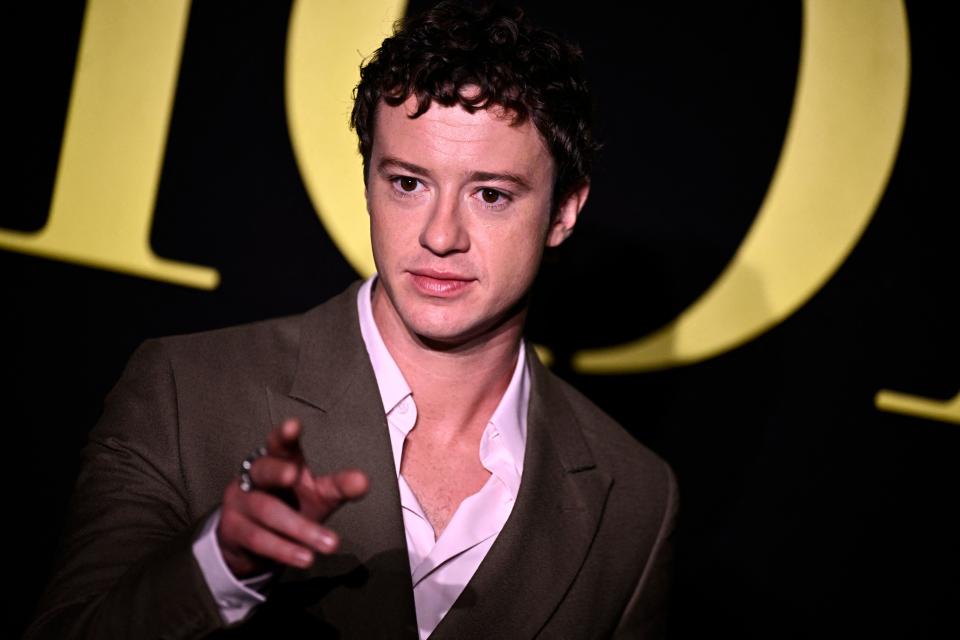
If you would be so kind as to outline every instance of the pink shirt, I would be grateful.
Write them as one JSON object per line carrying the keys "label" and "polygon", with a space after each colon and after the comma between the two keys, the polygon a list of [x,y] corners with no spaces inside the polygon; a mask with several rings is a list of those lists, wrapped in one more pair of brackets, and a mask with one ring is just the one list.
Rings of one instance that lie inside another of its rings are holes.
{"label": "pink shirt", "polygon": [[376,377],[388,424],[399,487],[420,637],[425,639],[443,618],[472,576],[494,542],[510,514],[520,486],[526,433],[526,418],[529,401],[529,377],[522,343],[510,383],[481,436],[479,454],[481,464],[492,474],[481,490],[463,501],[438,539],[413,492],[400,472],[405,437],[415,426],[417,415],[415,400],[407,383],[383,341],[372,314],[371,293],[373,281],[371,277],[358,292],[358,307],[361,331]]}
{"label": "pink shirt", "polygon": [[[439,538],[435,539],[434,532],[415,495],[400,472],[405,437],[416,425],[417,411],[414,397],[400,370],[383,341],[372,314],[371,293],[375,275],[364,283],[358,292],[358,311],[361,332],[376,378],[388,425],[399,488],[420,638],[428,637],[455,601],[491,547],[510,514],[520,486],[526,435],[526,420],[529,403],[529,376],[522,342],[510,383],[482,434],[478,453],[481,463],[492,475],[479,492],[463,500]],[[215,529],[219,516],[218,510],[212,516],[194,545],[194,553],[225,620],[231,622],[243,619],[254,606],[266,598],[256,590],[268,577],[237,581],[226,566],[216,542]]]}

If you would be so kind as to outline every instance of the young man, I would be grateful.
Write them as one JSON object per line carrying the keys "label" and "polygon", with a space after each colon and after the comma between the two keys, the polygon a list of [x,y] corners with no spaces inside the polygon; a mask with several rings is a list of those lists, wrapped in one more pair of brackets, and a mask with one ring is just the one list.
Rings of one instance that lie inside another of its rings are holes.
{"label": "young man", "polygon": [[364,161],[367,203],[378,275],[302,316],[147,343],[134,356],[90,439],[75,499],[76,522],[68,537],[64,567],[51,586],[33,630],[37,636],[193,637],[220,629],[224,635],[294,637],[650,637],[661,634],[676,490],[670,469],[580,394],[548,372],[522,337],[528,295],[545,250],[570,236],[589,191],[590,105],[573,47],[511,15],[444,4],[411,21],[386,42],[362,72],[353,117]]}

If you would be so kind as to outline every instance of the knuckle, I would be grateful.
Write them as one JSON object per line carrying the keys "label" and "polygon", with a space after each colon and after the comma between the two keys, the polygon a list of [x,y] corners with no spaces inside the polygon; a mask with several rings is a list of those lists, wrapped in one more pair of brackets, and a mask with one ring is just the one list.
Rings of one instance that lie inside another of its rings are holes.
{"label": "knuckle", "polygon": [[252,518],[271,529],[282,531],[289,534],[294,528],[290,523],[294,516],[289,507],[282,502],[276,496],[260,491],[250,493],[250,508],[249,512]]}
{"label": "knuckle", "polygon": [[253,515],[261,519],[270,515],[271,508],[273,505],[274,498],[265,492],[259,491],[254,491],[247,494],[248,498],[249,512]]}
{"label": "knuckle", "polygon": [[333,475],[323,475],[320,479],[316,486],[318,495],[333,506],[339,503],[342,499],[342,493]]}
{"label": "knuckle", "polygon": [[260,457],[253,462],[249,472],[254,484],[265,484],[269,476],[270,464],[270,457]]}
{"label": "knuckle", "polygon": [[297,474],[297,468],[295,464],[288,461],[271,457],[269,458],[262,458],[263,463],[258,470],[255,466],[255,481],[259,484],[274,486],[288,487],[294,484]]}
{"label": "knuckle", "polygon": [[271,544],[272,536],[262,528],[257,526],[253,526],[247,531],[244,537],[246,547],[251,550],[264,555],[269,555],[271,548]]}
{"label": "knuckle", "polygon": [[245,539],[248,531],[248,527],[244,518],[235,512],[225,512],[221,517],[219,529],[219,533],[222,540],[228,545],[245,547]]}
{"label": "knuckle", "polygon": [[299,473],[299,465],[293,462],[289,462],[284,464],[283,468],[281,470],[280,479],[282,486],[291,486],[296,483]]}
{"label": "knuckle", "polygon": [[222,511],[220,519],[220,527],[224,529],[233,529],[237,528],[239,518],[239,514],[235,510],[224,508]]}

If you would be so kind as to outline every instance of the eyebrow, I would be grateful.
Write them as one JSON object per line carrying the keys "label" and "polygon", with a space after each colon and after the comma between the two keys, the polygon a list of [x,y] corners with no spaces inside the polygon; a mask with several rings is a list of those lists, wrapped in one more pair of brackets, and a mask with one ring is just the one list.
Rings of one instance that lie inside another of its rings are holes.
{"label": "eyebrow", "polygon": [[[519,175],[512,173],[502,173],[482,171],[474,171],[467,176],[470,182],[504,182],[512,184],[520,191],[529,191],[531,187],[528,180]],[[395,167],[416,175],[431,177],[431,172],[427,169],[418,165],[404,161],[394,157],[387,156],[381,159],[377,166],[377,173],[386,178],[390,168]]]}

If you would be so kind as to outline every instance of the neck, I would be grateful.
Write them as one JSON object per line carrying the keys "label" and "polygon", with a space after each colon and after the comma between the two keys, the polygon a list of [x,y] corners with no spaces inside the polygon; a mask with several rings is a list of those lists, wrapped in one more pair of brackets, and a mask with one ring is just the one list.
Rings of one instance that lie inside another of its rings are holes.
{"label": "neck", "polygon": [[418,418],[417,427],[438,431],[437,437],[453,438],[482,431],[508,386],[516,365],[526,310],[522,309],[481,336],[454,343],[435,343],[413,333],[403,323],[381,286],[375,285],[372,302],[374,319],[388,349],[411,388],[417,405]]}

